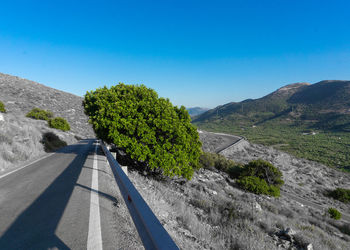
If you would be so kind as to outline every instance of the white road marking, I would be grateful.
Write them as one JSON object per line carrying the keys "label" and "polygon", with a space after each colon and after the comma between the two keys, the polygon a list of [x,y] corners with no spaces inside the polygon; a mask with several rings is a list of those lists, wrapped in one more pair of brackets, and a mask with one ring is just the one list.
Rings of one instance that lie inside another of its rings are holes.
{"label": "white road marking", "polygon": [[[99,200],[98,193],[91,191],[90,207],[89,228],[88,234],[87,249],[90,250],[103,250],[102,243],[101,228],[100,217]],[[92,180],[91,189],[98,191],[98,171],[97,154],[97,150],[98,144],[97,142],[95,149],[95,151],[93,163]]]}
{"label": "white road marking", "polygon": [[50,156],[54,154],[55,153],[50,153],[50,154],[36,160],[26,165],[16,169],[1,176],[0,175],[0,179],[1,179],[9,175],[18,171],[31,165],[37,162],[49,157]]}

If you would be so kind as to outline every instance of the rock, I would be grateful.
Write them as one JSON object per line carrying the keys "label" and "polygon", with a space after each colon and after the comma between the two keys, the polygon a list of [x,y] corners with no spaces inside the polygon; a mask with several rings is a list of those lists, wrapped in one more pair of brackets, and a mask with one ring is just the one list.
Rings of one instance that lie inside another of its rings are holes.
{"label": "rock", "polygon": [[290,242],[286,240],[282,240],[282,243],[279,245],[282,247],[286,249],[287,249],[291,246],[291,242]]}
{"label": "rock", "polygon": [[255,209],[260,212],[262,211],[262,209],[259,203],[255,202]]}
{"label": "rock", "polygon": [[282,230],[277,233],[277,234],[281,239],[285,239],[291,241],[292,241],[292,236],[296,234],[296,233],[293,229],[289,228],[284,229],[286,230]]}
{"label": "rock", "polygon": [[4,117],[2,113],[0,113],[0,122],[3,121],[4,121]]}
{"label": "rock", "polygon": [[305,249],[308,250],[313,250],[313,246],[310,242],[306,247]]}

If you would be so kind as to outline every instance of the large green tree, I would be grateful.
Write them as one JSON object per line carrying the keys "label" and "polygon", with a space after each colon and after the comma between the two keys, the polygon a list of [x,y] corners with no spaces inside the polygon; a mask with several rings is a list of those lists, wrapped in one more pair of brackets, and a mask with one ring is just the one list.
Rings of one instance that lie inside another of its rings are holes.
{"label": "large green tree", "polygon": [[152,170],[159,169],[166,175],[170,177],[176,175],[191,179],[194,169],[198,168],[198,162],[201,151],[201,144],[197,130],[191,123],[191,119],[187,111],[183,106],[179,108],[172,105],[169,99],[159,98],[156,92],[143,85],[126,85],[122,83],[115,86],[100,88],[94,91],[87,92],[85,96],[83,105],[88,116],[98,137],[109,143],[113,143],[127,154],[127,156],[139,165]]}

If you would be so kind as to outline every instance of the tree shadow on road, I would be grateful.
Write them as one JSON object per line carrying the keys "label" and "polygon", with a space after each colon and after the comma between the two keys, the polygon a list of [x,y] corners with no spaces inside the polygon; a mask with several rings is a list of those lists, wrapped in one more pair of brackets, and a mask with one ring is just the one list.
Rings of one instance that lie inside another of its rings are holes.
{"label": "tree shadow on road", "polygon": [[0,239],[0,249],[47,249],[51,248],[66,249],[70,248],[56,236],[55,232],[70,198],[88,155],[94,152],[90,150],[86,150],[86,146],[91,146],[94,140],[82,140],[78,144],[70,145],[57,151],[59,153],[76,154],[75,158],[69,165],[46,189],[28,208],[23,211],[6,231]]}

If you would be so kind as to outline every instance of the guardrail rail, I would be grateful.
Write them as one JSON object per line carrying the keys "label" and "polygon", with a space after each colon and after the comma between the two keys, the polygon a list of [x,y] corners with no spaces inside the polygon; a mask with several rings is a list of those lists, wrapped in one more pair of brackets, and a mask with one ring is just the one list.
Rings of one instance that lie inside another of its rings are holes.
{"label": "guardrail rail", "polygon": [[101,141],[101,146],[103,151],[106,156],[111,168],[124,200],[145,248],[148,249],[179,249],[147,204],[122,169],[119,164],[114,158],[111,153],[106,147],[103,141]]}

